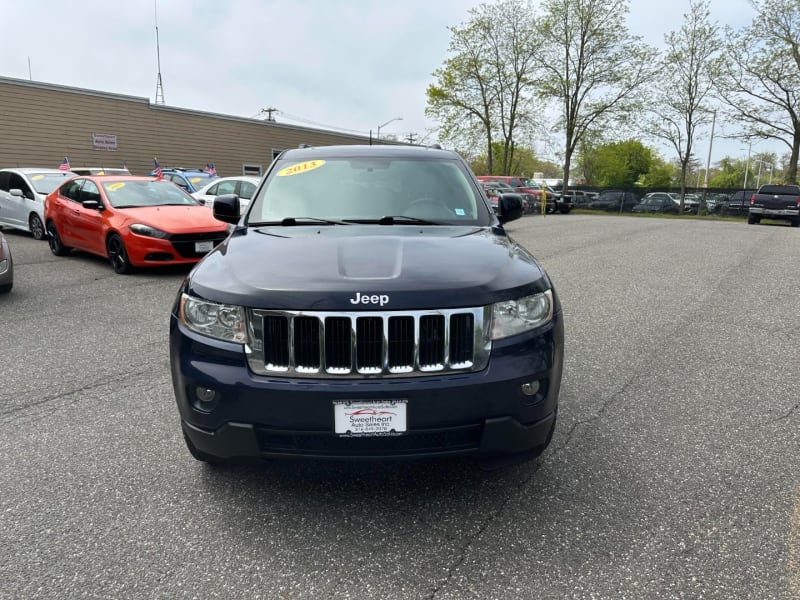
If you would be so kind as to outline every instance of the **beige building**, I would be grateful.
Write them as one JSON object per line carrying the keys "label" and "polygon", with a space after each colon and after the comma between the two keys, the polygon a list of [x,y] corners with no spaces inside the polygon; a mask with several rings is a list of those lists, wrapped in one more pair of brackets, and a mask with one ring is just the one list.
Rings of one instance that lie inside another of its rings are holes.
{"label": "beige building", "polygon": [[0,167],[58,167],[66,156],[71,166],[119,168],[125,164],[133,174],[146,174],[153,170],[155,157],[163,168],[176,167],[198,168],[212,162],[221,176],[248,174],[262,175],[279,151],[301,145],[369,144],[368,137],[295,126],[257,119],[237,117],[154,104],[144,98],[23,80],[0,77]]}

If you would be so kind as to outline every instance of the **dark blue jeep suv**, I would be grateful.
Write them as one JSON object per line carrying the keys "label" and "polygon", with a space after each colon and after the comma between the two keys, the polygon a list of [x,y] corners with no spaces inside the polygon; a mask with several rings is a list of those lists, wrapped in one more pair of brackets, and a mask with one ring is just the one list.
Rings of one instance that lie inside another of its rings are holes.
{"label": "dark blue jeep suv", "polygon": [[172,378],[185,441],[192,455],[200,461],[217,462],[247,458],[409,458],[465,456],[488,462],[537,456],[548,446],[555,428],[563,359],[563,327],[561,307],[552,282],[535,258],[507,234],[502,225],[523,215],[518,195],[501,199],[496,215],[467,163],[455,153],[434,148],[391,146],[335,146],[287,150],[270,166],[244,216],[236,196],[218,196],[213,208],[216,218],[236,225],[234,231],[186,276],[171,314],[170,343]]}

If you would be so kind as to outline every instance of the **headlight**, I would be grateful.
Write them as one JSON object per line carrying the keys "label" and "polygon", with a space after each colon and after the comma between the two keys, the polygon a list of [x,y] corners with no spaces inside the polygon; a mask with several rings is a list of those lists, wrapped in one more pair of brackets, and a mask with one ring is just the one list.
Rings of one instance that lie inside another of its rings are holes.
{"label": "headlight", "polygon": [[535,328],[551,320],[553,315],[553,298],[552,289],[547,291],[515,300],[500,302],[493,304],[492,339],[499,339],[519,334]]}
{"label": "headlight", "polygon": [[132,224],[128,227],[133,233],[144,236],[164,239],[164,238],[168,237],[168,233],[159,229],[143,224]]}
{"label": "headlight", "polygon": [[243,344],[247,342],[246,328],[243,307],[208,302],[182,293],[180,307],[180,319],[190,329],[204,335],[226,341]]}

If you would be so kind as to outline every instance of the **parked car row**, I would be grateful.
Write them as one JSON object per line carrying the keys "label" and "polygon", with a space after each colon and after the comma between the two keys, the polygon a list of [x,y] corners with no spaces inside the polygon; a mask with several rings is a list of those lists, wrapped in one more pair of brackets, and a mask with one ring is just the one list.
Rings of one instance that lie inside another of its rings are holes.
{"label": "parked car row", "polygon": [[[622,212],[676,214],[680,214],[680,194],[672,192],[650,192],[640,199],[634,192],[619,190],[607,190],[600,192],[592,192],[581,190],[570,190],[573,207],[584,209],[619,212],[622,203]],[[731,194],[717,193],[709,193],[704,196],[696,193],[688,193],[684,194],[683,214],[698,214],[702,205],[709,214],[724,216],[747,216],[750,205],[750,199],[756,190],[741,190]]]}
{"label": "parked car row", "polygon": [[544,203],[546,213],[551,214],[555,213],[568,214],[572,208],[571,198],[562,199],[560,193],[548,186],[544,186],[530,179],[516,176],[480,175],[476,178],[481,182],[509,186],[515,192],[528,197],[528,204],[534,207],[530,212],[541,212],[542,201]]}

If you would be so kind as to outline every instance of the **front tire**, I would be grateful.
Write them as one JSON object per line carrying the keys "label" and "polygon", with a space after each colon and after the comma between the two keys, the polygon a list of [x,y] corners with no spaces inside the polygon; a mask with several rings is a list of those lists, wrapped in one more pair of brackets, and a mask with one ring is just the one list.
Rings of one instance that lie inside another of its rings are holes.
{"label": "front tire", "polygon": [[46,231],[41,219],[36,213],[32,213],[29,218],[29,225],[30,231],[33,236],[35,240],[41,240],[45,239],[46,235]]}
{"label": "front tire", "polygon": [[55,225],[52,221],[47,224],[48,243],[52,253],[56,256],[65,256],[69,254],[70,248],[64,245],[59,235]]}
{"label": "front tire", "polygon": [[753,224],[759,224],[761,219],[762,218],[758,215],[748,214],[748,216],[747,223],[752,225]]}
{"label": "front tire", "polygon": [[111,234],[107,241],[107,253],[110,264],[116,273],[121,274],[127,274],[131,273],[133,269],[130,263],[130,261],[122,239],[118,234]]}

